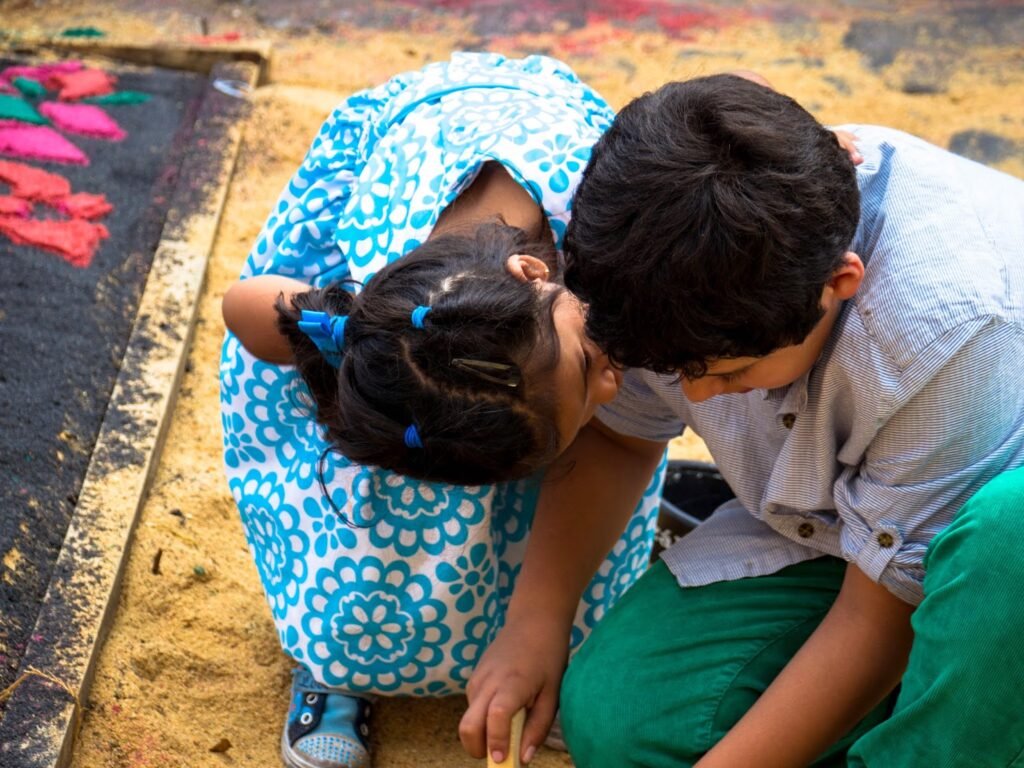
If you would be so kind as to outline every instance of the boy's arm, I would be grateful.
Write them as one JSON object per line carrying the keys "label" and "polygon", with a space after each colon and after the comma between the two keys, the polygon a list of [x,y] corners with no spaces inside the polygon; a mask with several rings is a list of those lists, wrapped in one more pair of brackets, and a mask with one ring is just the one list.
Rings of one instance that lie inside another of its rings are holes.
{"label": "boy's arm", "polygon": [[698,762],[696,768],[743,768],[754,764],[762,768],[795,768],[809,764],[849,731],[897,685],[905,669],[913,638],[910,621],[913,608],[864,575],[855,565],[850,564],[838,597],[823,622],[747,713],[710,752]]}
{"label": "boy's arm", "polygon": [[561,679],[566,664],[572,623],[584,588],[625,527],[664,453],[665,443],[623,437],[594,420],[584,428],[564,456],[549,469],[543,482],[524,560],[510,603],[505,625],[480,660],[467,688],[469,706],[460,724],[460,738],[468,753],[479,759],[489,752],[499,763],[507,753],[511,718],[522,706],[530,709],[522,740],[523,758],[527,759],[546,736],[556,710]]}
{"label": "boy's arm", "polygon": [[[930,380],[885,423],[866,452],[864,465],[848,483],[836,483],[836,504],[865,522],[864,531],[848,531],[848,548],[855,561],[849,565],[839,596],[824,621],[746,715],[699,763],[700,768],[760,766],[805,766],[839,738],[892,689],[904,671],[912,639],[911,602],[922,599],[925,547],[987,480],[1016,464],[1024,443],[1020,414],[1024,412],[1024,336],[1018,324],[984,318],[974,323],[973,335],[963,339],[966,324],[951,331],[960,346],[950,348]],[[882,526],[894,531],[894,546],[879,551],[858,542]],[[867,382],[865,371],[858,382],[865,392],[882,391]],[[879,585],[864,574],[872,567],[877,568]],[[893,562],[900,551],[906,555],[902,566]],[[920,377],[921,366],[907,368]]]}
{"label": "boy's arm", "polygon": [[286,338],[279,333],[277,325],[277,314],[274,305],[278,297],[283,294],[287,302],[293,294],[309,291],[310,286],[300,281],[278,275],[260,275],[236,283],[227,291],[222,303],[222,314],[227,327],[250,353],[267,362],[285,364],[292,363],[292,353]]}

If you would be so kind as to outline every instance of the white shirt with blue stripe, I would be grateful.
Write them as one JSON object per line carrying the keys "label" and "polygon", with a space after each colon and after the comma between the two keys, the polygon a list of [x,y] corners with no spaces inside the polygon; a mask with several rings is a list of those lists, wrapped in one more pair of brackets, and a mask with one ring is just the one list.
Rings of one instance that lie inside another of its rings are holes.
{"label": "white shirt with blue stripe", "polygon": [[1000,473],[1024,465],[1024,183],[893,129],[852,125],[864,162],[856,169],[863,214],[851,249],[860,255],[867,269],[858,293],[847,302],[818,361],[809,373],[785,388],[716,396],[702,403],[690,403],[673,377],[636,369],[627,372],[617,400],[598,411],[599,420],[620,433],[655,440],[671,439],[688,426],[702,437],[737,498],[719,508],[709,520],[662,555],[682,587],[773,573],[784,567],[827,554],[846,559],[904,601],[915,605],[923,598],[924,557],[930,542],[983,484]]}

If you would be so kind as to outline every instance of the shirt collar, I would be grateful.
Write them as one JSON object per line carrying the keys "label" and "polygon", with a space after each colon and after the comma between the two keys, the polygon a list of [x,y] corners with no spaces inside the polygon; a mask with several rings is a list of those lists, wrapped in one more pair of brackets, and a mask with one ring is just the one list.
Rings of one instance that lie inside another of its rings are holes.
{"label": "shirt collar", "polygon": [[785,386],[761,391],[763,400],[775,405],[776,415],[780,417],[785,414],[800,414],[806,408],[808,397],[808,383],[812,368],[790,384]]}

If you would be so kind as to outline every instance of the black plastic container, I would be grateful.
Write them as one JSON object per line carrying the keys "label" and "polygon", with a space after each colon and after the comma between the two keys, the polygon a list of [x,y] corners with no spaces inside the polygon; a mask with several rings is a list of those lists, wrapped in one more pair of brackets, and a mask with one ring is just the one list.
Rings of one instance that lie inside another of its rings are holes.
{"label": "black plastic container", "polygon": [[736,496],[715,466],[709,463],[685,460],[671,460],[668,464],[658,520],[658,532],[652,556],[655,557],[679,538],[685,535],[706,519],[723,503]]}

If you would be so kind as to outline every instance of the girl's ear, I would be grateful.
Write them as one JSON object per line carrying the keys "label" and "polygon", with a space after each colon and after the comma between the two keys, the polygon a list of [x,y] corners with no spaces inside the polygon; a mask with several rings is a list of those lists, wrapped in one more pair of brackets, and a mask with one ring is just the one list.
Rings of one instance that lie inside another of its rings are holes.
{"label": "girl's ear", "polygon": [[536,280],[547,281],[550,273],[549,267],[540,259],[534,256],[526,254],[513,254],[506,260],[506,268],[510,275],[524,283]]}

